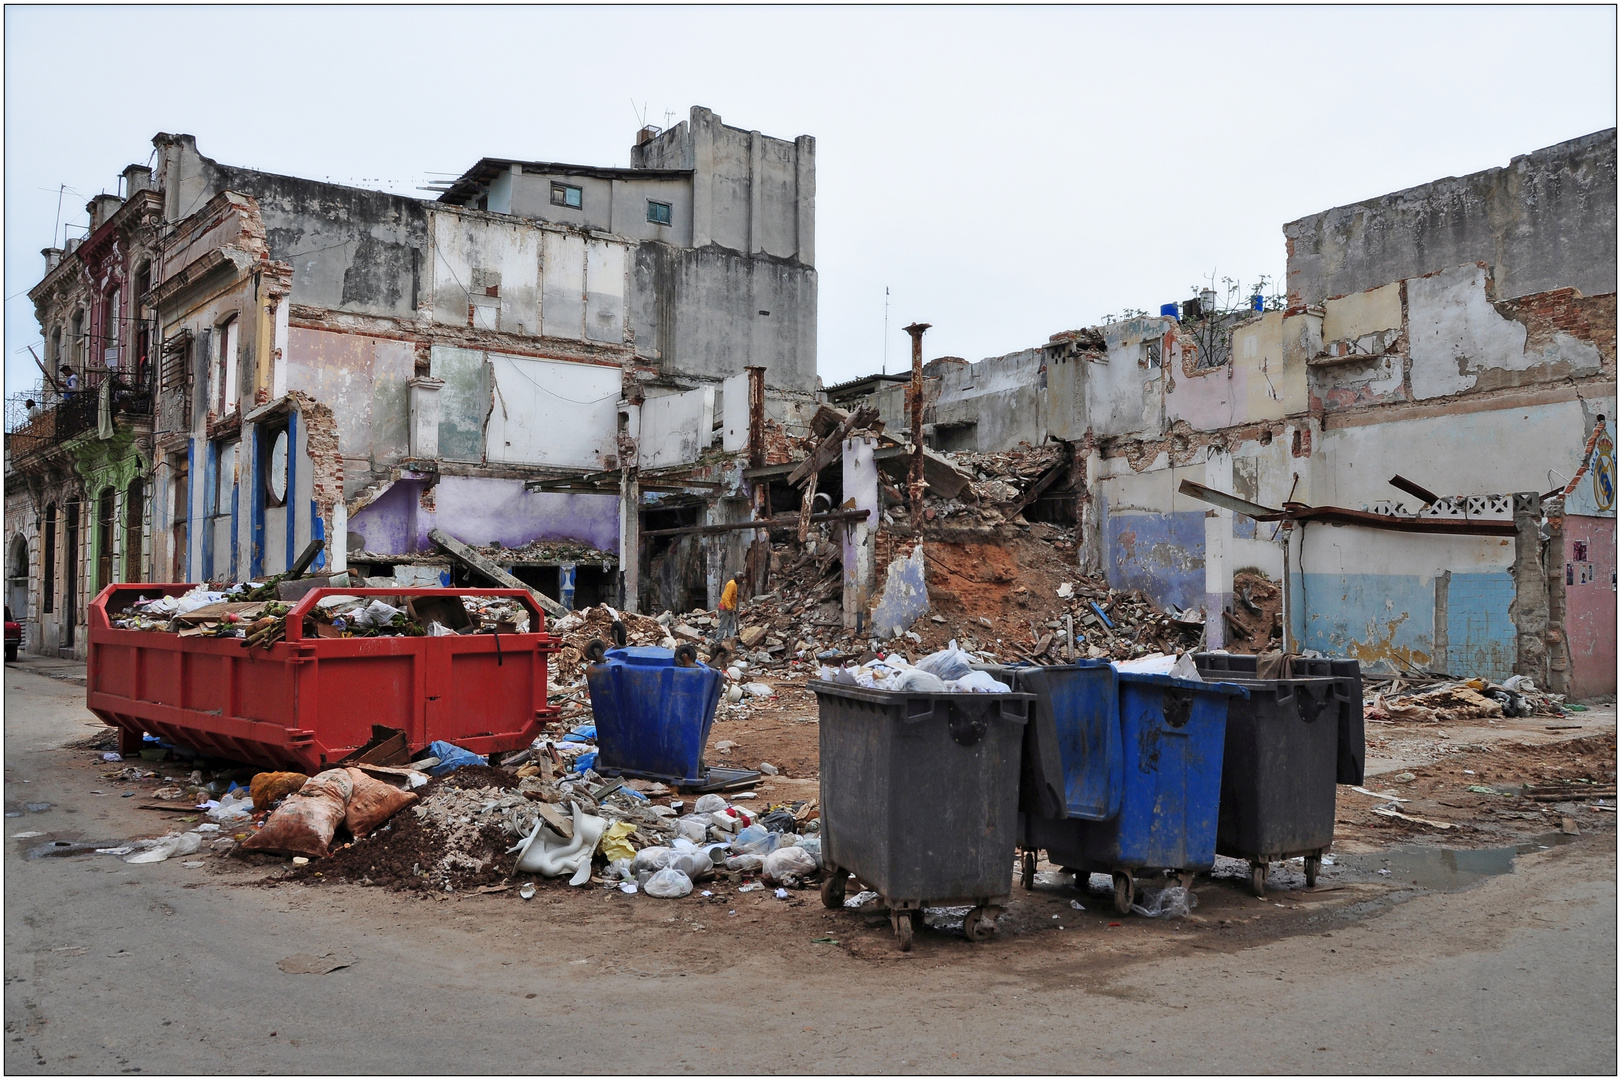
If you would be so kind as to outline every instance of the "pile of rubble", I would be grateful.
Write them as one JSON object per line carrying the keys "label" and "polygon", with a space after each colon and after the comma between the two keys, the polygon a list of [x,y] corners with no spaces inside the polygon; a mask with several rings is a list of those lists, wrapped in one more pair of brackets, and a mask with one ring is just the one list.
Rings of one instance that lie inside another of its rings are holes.
{"label": "pile of rubble", "polygon": [[1566,706],[1564,696],[1540,690],[1528,677],[1515,675],[1499,684],[1478,678],[1463,680],[1441,680],[1419,676],[1395,678],[1386,686],[1372,690],[1372,699],[1364,703],[1364,717],[1369,720],[1429,723],[1536,716],[1560,717],[1578,709]]}
{"label": "pile of rubble", "polygon": [[[479,633],[528,633],[529,612],[521,603],[506,597],[406,597],[397,608],[382,597],[335,594],[321,598],[304,618],[303,632],[306,637],[335,638],[389,636],[443,636]],[[183,637],[243,638],[243,646],[261,645],[267,648],[286,636],[285,622],[295,599],[263,599],[264,583],[244,582],[226,587],[199,586],[183,594],[139,598],[109,618],[116,629],[173,633]]]}
{"label": "pile of rubble", "polygon": [[[588,766],[580,748],[544,737],[497,768],[476,757],[432,780],[422,775],[413,800],[372,833],[344,838],[340,831],[330,854],[306,863],[296,858],[292,877],[447,892],[472,888],[487,892],[516,887],[527,900],[541,879],[565,878],[574,886],[593,884],[665,898],[685,896],[704,880],[727,881],[744,893],[771,885],[792,889],[813,880],[821,866],[816,804],[802,801],[759,809],[751,791],[727,799],[714,794],[684,799],[663,784],[643,780],[605,779]],[[266,846],[250,840],[241,846],[248,851]],[[399,770],[402,784],[411,784],[408,770]]]}

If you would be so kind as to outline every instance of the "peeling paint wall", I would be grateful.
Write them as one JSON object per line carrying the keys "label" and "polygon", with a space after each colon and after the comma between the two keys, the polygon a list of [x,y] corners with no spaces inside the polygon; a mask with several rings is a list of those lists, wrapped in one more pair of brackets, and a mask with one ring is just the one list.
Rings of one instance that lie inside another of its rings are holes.
{"label": "peeling paint wall", "polygon": [[296,328],[290,329],[286,386],[332,406],[345,467],[345,479],[351,495],[405,456],[408,448],[409,400],[407,383],[414,370],[414,346],[408,342]]}
{"label": "peeling paint wall", "polygon": [[1496,266],[1501,297],[1515,297],[1569,287],[1590,296],[1617,291],[1617,216],[1616,128],[1612,128],[1513,158],[1508,166],[1446,179],[1325,211],[1284,225],[1289,256],[1287,279],[1290,307],[1322,304],[1324,300],[1479,261]]}
{"label": "peeling paint wall", "polygon": [[643,470],[694,462],[712,446],[715,387],[702,387],[688,392],[647,396],[641,408],[641,423],[638,441],[638,464]]}
{"label": "peeling paint wall", "polygon": [[910,628],[915,621],[927,613],[929,604],[925,575],[925,557],[923,544],[917,544],[909,556],[895,558],[888,567],[883,590],[874,607],[871,620],[873,636],[885,640],[899,636]]}

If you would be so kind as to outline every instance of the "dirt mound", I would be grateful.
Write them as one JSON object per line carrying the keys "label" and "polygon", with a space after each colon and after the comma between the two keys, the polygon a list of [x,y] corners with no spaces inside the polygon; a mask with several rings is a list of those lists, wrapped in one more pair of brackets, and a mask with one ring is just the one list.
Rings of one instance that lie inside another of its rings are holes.
{"label": "dirt mound", "polygon": [[312,883],[322,880],[344,880],[393,888],[442,891],[447,884],[456,890],[504,880],[514,858],[504,854],[514,841],[499,814],[479,815],[478,806],[495,801],[518,786],[515,774],[487,766],[465,766],[418,788],[419,803],[400,812],[366,839],[341,846],[329,856],[292,869],[284,879]]}

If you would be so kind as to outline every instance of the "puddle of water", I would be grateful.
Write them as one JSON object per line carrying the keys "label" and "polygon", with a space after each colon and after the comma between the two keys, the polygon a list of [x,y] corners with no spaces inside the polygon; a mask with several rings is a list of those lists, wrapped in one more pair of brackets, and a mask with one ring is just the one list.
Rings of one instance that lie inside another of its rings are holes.
{"label": "puddle of water", "polygon": [[[1512,872],[1515,856],[1570,843],[1578,837],[1549,832],[1517,846],[1476,849],[1456,849],[1415,845],[1401,845],[1384,852],[1338,855],[1337,859],[1344,867],[1400,885],[1415,884],[1423,888],[1444,891],[1460,889],[1485,878]],[[1381,870],[1389,871],[1389,875],[1379,874]]]}

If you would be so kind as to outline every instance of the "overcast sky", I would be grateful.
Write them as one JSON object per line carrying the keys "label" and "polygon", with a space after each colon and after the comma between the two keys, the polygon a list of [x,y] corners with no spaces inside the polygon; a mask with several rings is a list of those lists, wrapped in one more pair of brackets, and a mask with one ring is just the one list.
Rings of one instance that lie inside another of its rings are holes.
{"label": "overcast sky", "polygon": [[1510,157],[1616,124],[1616,17],[1614,7],[1118,8],[39,8],[5,8],[5,371],[10,393],[38,378],[25,347],[41,337],[26,291],[38,281],[57,220],[83,228],[88,197],[116,189],[122,167],[149,159],[154,132],[191,132],[204,155],[238,165],[407,193],[490,156],[624,166],[643,110],[650,124],[678,123],[695,103],[773,137],[816,137],[820,374],[827,385],[879,369],[885,355],[885,292],[889,286],[888,370],[907,360],[906,323],[931,321],[925,354],[979,358],[1021,349],[1128,307],[1156,310],[1207,277],[1283,276],[1283,223],[1329,207],[1509,162]]}

